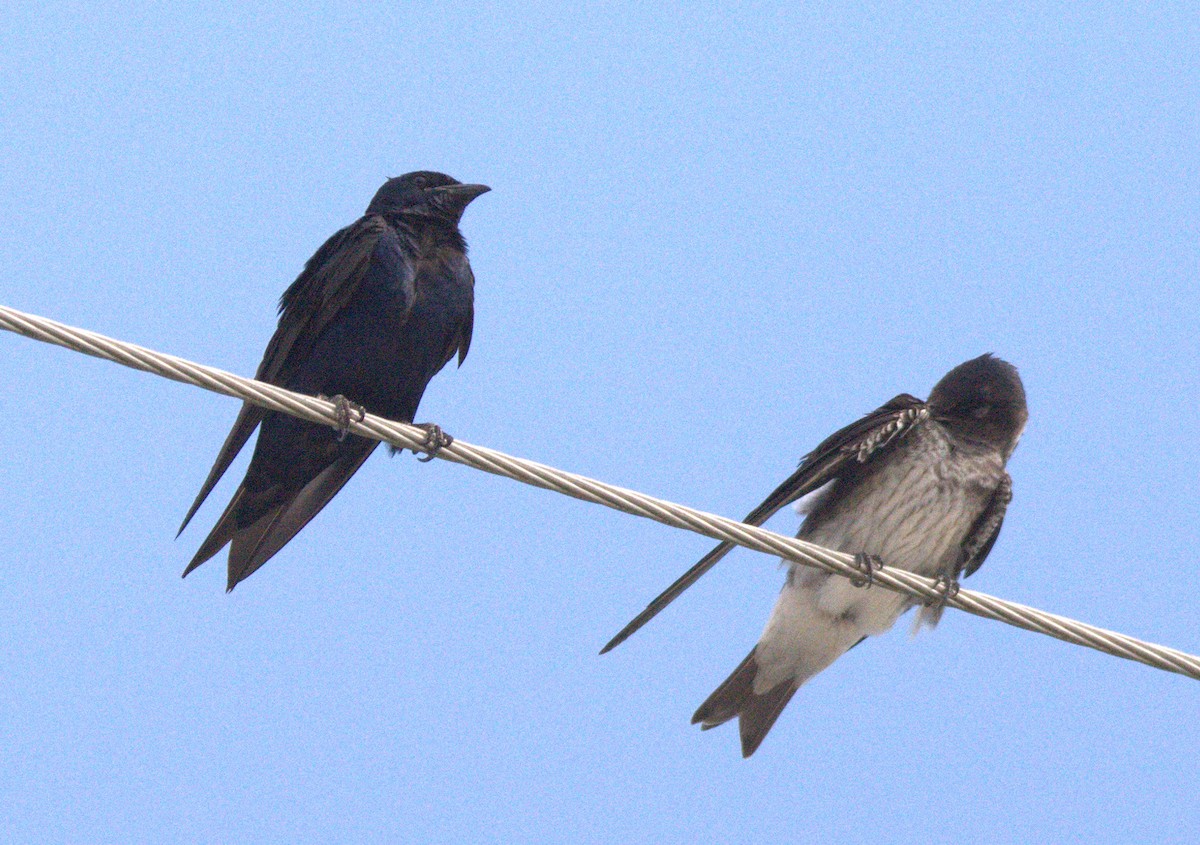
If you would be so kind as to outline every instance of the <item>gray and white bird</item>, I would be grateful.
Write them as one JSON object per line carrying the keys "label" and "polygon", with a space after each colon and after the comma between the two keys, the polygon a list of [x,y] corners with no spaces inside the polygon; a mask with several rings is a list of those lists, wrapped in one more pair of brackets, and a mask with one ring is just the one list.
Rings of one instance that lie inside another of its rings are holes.
{"label": "gray and white bird", "polygon": [[[800,463],[799,468],[743,521],[758,526],[783,507],[808,495],[802,505],[806,516],[797,537],[855,556],[868,579],[873,566],[886,565],[945,580],[948,592],[982,565],[998,536],[1013,489],[1006,467],[1028,418],[1024,388],[1015,367],[988,354],[956,366],[936,384],[926,402],[904,393],[826,439]],[[784,586],[759,642],[726,680],[699,707],[691,720],[706,730],[738,717],[743,755],[752,755],[798,688],[868,636],[885,632],[918,600],[889,590],[871,589],[813,567],[791,563]],[[665,591],[603,648],[602,654],[619,644],[665,607],[728,553],[734,544],[721,543]],[[917,624],[937,625],[942,606],[922,607]]]}

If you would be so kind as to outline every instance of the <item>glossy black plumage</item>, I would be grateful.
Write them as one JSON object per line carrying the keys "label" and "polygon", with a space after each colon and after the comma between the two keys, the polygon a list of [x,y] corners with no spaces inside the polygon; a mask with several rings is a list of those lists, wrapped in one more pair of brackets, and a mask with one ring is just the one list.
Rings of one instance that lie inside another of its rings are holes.
{"label": "glossy black plumage", "polygon": [[[269,343],[255,378],[306,394],[344,397],[374,414],[411,423],[429,380],[455,356],[462,362],[470,345],[473,321],[473,279],[458,221],[468,202],[489,189],[483,185],[462,185],[444,174],[422,171],[388,180],[375,195],[362,218],[331,236],[307,263],[303,271],[281,297],[279,326]],[[247,473],[228,506],[184,572],[184,576],[229,544],[228,590],[257,569],[288,542],[337,493],[379,443],[352,435],[339,440],[336,430],[245,404],[181,528],[185,527],[257,427],[261,429]]]}

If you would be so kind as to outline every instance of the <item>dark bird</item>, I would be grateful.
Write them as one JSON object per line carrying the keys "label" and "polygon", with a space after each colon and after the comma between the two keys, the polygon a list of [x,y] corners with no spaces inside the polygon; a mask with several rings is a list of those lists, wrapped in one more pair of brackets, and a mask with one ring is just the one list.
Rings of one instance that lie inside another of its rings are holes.
{"label": "dark bird", "polygon": [[[866,577],[857,583],[817,568],[791,563],[784,586],[760,640],[743,661],[695,712],[692,720],[706,730],[738,717],[743,757],[754,753],[798,687],[868,636],[883,633],[917,600],[883,589],[864,590],[875,567],[887,565],[943,580],[948,595],[957,587],[957,578],[972,575],[986,559],[999,533],[1013,487],[1004,466],[1016,446],[1028,418],[1024,389],[1015,366],[986,354],[955,367],[933,388],[927,403],[904,393],[825,440],[801,462],[798,469],[743,521],[759,526],[787,504],[809,497],[799,504],[806,516],[797,537],[853,555]],[[675,599],[735,546],[722,542],[663,593],[603,648],[602,654],[619,644]],[[937,625],[942,604],[921,608],[918,624]]]}
{"label": "dark bird", "polygon": [[[390,179],[377,192],[362,217],[328,238],[281,297],[278,327],[267,348],[255,378],[301,393],[332,397],[348,422],[348,408],[411,423],[429,380],[456,356],[461,366],[472,337],[474,280],[458,223],[468,203],[490,189],[485,185],[463,184],[441,173],[421,171]],[[259,424],[261,429],[247,473],[223,514],[185,570],[184,576],[229,545],[228,590],[267,562],[326,505],[376,448],[378,442],[245,403],[203,486],[182,523],[180,534]],[[430,426],[433,447],[446,442],[438,429]]]}

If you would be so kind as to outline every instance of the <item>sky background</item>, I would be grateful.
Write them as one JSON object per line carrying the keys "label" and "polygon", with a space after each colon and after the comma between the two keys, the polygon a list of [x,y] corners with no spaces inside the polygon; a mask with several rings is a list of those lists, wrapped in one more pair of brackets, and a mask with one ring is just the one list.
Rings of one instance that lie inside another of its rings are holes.
{"label": "sky background", "polygon": [[[558,3],[297,4],[283,9],[217,3],[143,6],[9,2],[0,19],[0,303],[250,376],[274,328],[276,299],[326,237],[358,217],[384,178],[424,168],[493,187],[463,218],[477,281],[474,343],[465,365],[435,378],[418,415],[464,439],[732,517],[744,515],[825,436],[902,391],[923,395],[952,365],[990,350],[1021,367],[1031,421],[1010,466],[1016,493],[1000,540],[969,587],[1199,653],[1195,583],[1200,469],[1200,14],[1192,4],[767,5],[722,11],[623,2],[569,11]],[[237,486],[249,449],[179,541],[173,536],[238,411],[236,401],[5,333],[0,334],[0,534],[0,840],[16,842],[1013,842],[1166,843],[1200,838],[1198,683],[953,611],[935,632],[909,638],[907,618],[803,687],[752,760],[741,759],[735,726],[700,734],[688,718],[756,641],[782,579],[775,560],[740,550],[628,643],[601,659],[600,645],[710,546],[707,539],[450,464],[378,455],[282,553],[228,596],[222,557],[181,582],[179,574]],[[790,534],[799,522],[790,509],[769,525]]]}

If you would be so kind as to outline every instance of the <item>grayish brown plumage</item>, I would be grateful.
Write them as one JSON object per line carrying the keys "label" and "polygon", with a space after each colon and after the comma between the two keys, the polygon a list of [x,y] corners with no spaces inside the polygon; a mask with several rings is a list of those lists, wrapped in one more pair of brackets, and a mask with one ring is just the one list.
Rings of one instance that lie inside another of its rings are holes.
{"label": "grayish brown plumage", "polygon": [[[927,403],[904,393],[824,441],[802,461],[798,469],[744,520],[758,526],[785,505],[809,495],[799,537],[836,550],[881,560],[883,564],[952,582],[977,570],[989,553],[1000,530],[1012,488],[1005,466],[1028,419],[1024,391],[1015,367],[987,354],[955,367],[934,388]],[[692,720],[707,730],[738,716],[744,757],[753,754],[799,686],[866,637],[888,630],[915,600],[884,589],[859,589],[847,579],[794,563],[759,643],[697,710]],[[688,571],[604,647],[609,651],[653,617],[732,549],[732,544],[722,543]],[[942,608],[922,608],[919,622],[935,626]]]}

